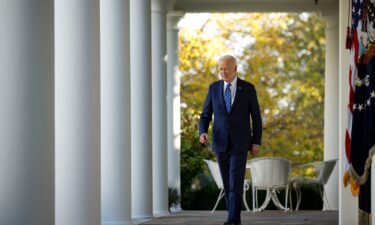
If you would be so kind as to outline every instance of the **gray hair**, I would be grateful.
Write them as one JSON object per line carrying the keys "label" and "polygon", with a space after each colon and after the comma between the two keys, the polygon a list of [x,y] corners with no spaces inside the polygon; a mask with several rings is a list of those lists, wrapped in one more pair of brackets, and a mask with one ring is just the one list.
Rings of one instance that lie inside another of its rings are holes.
{"label": "gray hair", "polygon": [[218,61],[218,62],[227,61],[227,60],[232,62],[233,64],[237,66],[237,63],[236,58],[231,55],[224,55],[220,57]]}

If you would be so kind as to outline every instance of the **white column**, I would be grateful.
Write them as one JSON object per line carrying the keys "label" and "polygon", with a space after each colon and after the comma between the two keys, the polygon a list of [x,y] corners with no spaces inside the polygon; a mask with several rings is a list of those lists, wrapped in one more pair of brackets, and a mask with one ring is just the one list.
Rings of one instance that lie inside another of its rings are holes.
{"label": "white column", "polygon": [[0,0],[0,120],[0,224],[15,225],[50,225],[54,223],[54,92],[54,46],[53,1],[45,0]]}
{"label": "white column", "polygon": [[351,194],[350,187],[344,188],[342,180],[345,169],[344,161],[345,157],[345,135],[347,124],[347,107],[349,99],[349,76],[350,54],[349,50],[345,49],[346,37],[346,32],[348,20],[348,12],[349,0],[341,0],[339,3],[339,148],[340,152],[339,159],[339,225],[354,225],[358,224],[358,198],[354,198]]}
{"label": "white column", "polygon": [[153,160],[153,212],[154,216],[161,216],[169,214],[168,207],[168,163],[167,140],[167,104],[166,100],[167,90],[166,51],[166,8],[165,0],[152,0],[152,64],[152,138]]}
{"label": "white column", "polygon": [[[325,74],[325,88],[324,121],[324,160],[337,159],[339,158],[339,106],[338,102],[339,94],[339,59],[338,30],[338,12],[328,16],[324,16],[326,23],[326,28],[325,32],[326,40]],[[333,210],[338,210],[338,186],[341,179],[338,179],[338,166],[336,166],[328,182],[325,187],[325,189],[330,207]]]}
{"label": "white column", "polygon": [[[167,56],[168,61],[167,66],[167,121],[168,130],[167,132],[168,138],[168,187],[176,189],[178,193],[181,197],[180,154],[180,135],[181,131],[180,126],[180,81],[179,62],[178,39],[178,34],[179,30],[177,25],[183,14],[180,12],[172,12],[167,15]],[[180,210],[180,205],[174,207],[174,210]]]}
{"label": "white column", "polygon": [[130,73],[129,6],[129,0],[101,0],[100,3],[101,54],[101,137],[102,189],[101,191],[102,225],[109,225],[113,224],[120,225],[131,224],[131,163],[130,128]]}
{"label": "white column", "polygon": [[131,155],[132,163],[131,167],[132,187],[132,218],[137,219],[149,218],[153,216],[152,202],[152,141],[151,136],[152,132],[151,121],[152,116],[151,89],[151,4],[150,0],[130,0],[130,39],[131,87],[131,147],[132,151]]}
{"label": "white column", "polygon": [[99,0],[55,0],[55,82],[56,90],[55,94],[56,152],[56,225],[100,225],[100,219],[100,99],[100,85],[99,10]]}

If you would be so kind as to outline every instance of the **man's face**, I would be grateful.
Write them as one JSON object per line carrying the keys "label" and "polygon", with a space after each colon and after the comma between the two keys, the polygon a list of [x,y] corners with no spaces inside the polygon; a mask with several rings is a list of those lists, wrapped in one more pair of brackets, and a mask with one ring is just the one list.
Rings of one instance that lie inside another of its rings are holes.
{"label": "man's face", "polygon": [[236,69],[237,69],[235,64],[230,60],[224,60],[219,62],[219,66],[220,74],[223,80],[227,82],[230,82],[235,78],[236,74]]}

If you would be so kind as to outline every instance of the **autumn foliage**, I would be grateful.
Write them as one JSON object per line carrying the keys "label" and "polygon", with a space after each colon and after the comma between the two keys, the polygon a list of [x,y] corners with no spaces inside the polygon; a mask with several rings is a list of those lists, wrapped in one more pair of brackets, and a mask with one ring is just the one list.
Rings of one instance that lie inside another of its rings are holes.
{"label": "autumn foliage", "polygon": [[[198,133],[197,124],[209,84],[218,79],[217,58],[224,53],[233,54],[238,60],[238,76],[256,85],[263,121],[263,132],[262,147],[259,156],[275,156],[287,158],[293,162],[310,162],[323,160],[324,88],[325,48],[325,22],[318,14],[255,13],[251,14],[235,14],[209,14],[203,17],[200,26],[193,27],[187,22],[182,24],[179,36],[181,83],[181,154],[182,194],[189,193],[192,189],[199,189],[201,184],[196,176],[203,172],[204,165],[201,159],[214,157],[210,150],[198,144]],[[188,20],[195,15],[188,14],[184,20]]]}

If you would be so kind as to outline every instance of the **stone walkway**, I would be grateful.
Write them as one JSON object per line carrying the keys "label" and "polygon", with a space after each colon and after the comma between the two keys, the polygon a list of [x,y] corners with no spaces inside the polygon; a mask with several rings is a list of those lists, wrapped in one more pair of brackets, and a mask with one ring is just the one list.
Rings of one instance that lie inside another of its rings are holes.
{"label": "stone walkway", "polygon": [[[338,211],[298,211],[286,212],[278,210],[268,210],[260,213],[251,213],[244,211],[242,213],[242,225],[334,225],[338,224]],[[213,214],[208,211],[183,211],[178,213],[174,213],[169,216],[156,218],[141,224],[148,225],[222,225],[226,218],[226,211],[215,211]]]}

